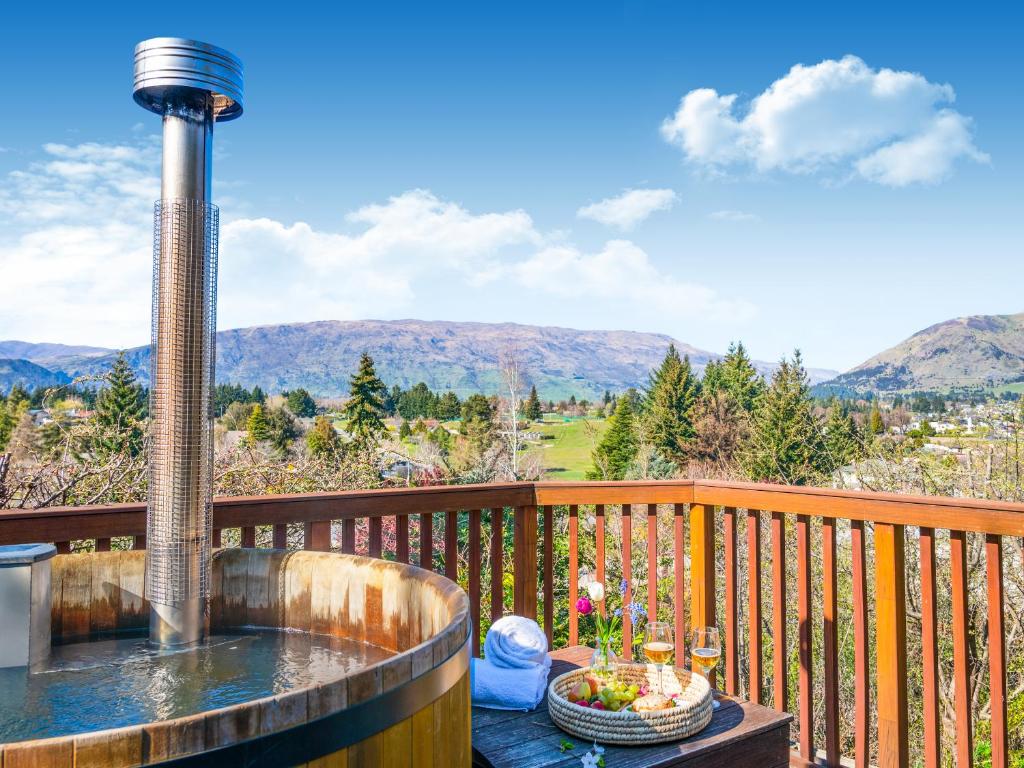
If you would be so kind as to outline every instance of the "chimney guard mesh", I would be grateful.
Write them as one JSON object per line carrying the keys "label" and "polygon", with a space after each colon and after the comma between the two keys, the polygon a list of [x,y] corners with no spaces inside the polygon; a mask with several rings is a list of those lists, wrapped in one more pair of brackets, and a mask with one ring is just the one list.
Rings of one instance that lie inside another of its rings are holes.
{"label": "chimney guard mesh", "polygon": [[216,296],[219,214],[216,206],[194,199],[164,199],[155,204],[150,409],[151,422],[147,530],[146,594],[151,602],[175,606],[194,598],[209,597],[212,513],[213,404],[212,397],[215,362]]}

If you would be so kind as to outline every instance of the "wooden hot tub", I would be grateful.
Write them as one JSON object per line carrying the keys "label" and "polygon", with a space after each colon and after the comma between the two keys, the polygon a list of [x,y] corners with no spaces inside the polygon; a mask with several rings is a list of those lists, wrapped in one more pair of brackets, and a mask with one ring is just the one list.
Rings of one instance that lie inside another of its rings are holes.
{"label": "wooden hot tub", "polygon": [[[281,694],[180,718],[56,738],[0,744],[0,763],[5,768],[25,766],[135,766],[159,763],[176,766],[428,766],[470,766],[469,601],[463,590],[449,580],[413,566],[336,553],[227,548],[214,553],[210,632],[214,633],[247,626],[287,628],[367,642],[396,654],[341,678]],[[55,643],[83,640],[115,631],[146,628],[150,609],[143,597],[144,551],[57,556],[53,561],[52,633]]]}

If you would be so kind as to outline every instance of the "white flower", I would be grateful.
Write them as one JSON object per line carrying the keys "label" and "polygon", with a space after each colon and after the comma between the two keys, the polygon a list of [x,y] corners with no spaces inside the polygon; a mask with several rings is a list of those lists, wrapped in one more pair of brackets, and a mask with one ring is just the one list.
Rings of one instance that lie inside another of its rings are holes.
{"label": "white flower", "polygon": [[603,600],[605,596],[604,584],[598,581],[593,581],[587,585],[587,589],[590,599],[594,602],[599,602]]}
{"label": "white flower", "polygon": [[598,768],[598,757],[589,751],[581,756],[581,762],[584,768]]}

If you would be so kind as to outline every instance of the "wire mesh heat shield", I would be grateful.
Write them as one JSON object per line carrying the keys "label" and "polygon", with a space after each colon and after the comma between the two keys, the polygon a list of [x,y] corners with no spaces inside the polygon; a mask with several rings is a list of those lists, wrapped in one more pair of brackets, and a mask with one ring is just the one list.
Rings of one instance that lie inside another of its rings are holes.
{"label": "wire mesh heat shield", "polygon": [[213,412],[212,395],[215,360],[216,292],[219,209],[198,199],[164,199],[155,204],[150,408],[151,426],[147,520],[147,547],[146,592],[150,602],[171,606],[209,597],[211,557]]}

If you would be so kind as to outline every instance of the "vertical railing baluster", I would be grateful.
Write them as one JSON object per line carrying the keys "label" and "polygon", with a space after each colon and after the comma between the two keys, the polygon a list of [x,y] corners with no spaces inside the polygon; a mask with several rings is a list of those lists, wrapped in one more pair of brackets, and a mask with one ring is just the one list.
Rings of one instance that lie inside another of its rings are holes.
{"label": "vertical railing baluster", "polygon": [[451,580],[457,582],[458,578],[458,513],[454,511],[447,511],[445,515],[444,532],[445,549],[444,554],[444,572],[446,577]]}
{"label": "vertical railing baluster", "polygon": [[111,538],[107,537],[97,538],[95,541],[95,552],[107,552],[111,551]]}
{"label": "vertical railing baluster", "polygon": [[737,587],[737,564],[736,559],[737,551],[736,508],[726,506],[723,510],[724,534],[725,587],[725,664],[726,692],[732,695],[737,695],[739,690],[739,668],[738,621],[736,595]]}
{"label": "vertical railing baluster", "polygon": [[874,532],[875,554],[876,653],[878,745],[878,765],[905,768],[909,763],[907,692],[906,625],[904,530],[902,525],[876,523]]}
{"label": "vertical railing baluster", "polygon": [[553,649],[554,598],[553,569],[553,540],[554,536],[553,523],[553,508],[550,504],[541,508],[543,512],[544,528],[543,553],[544,561],[543,571],[544,585],[544,627],[547,638],[549,650]]}
{"label": "vertical railing baluster", "polygon": [[647,597],[647,604],[648,620],[657,622],[658,556],[657,529],[657,504],[647,504],[647,538],[646,542],[648,570]]}
{"label": "vertical railing baluster", "polygon": [[211,535],[211,546],[214,548],[218,548],[222,547],[222,528],[213,528]]}
{"label": "vertical railing baluster", "polygon": [[516,507],[514,515],[513,545],[514,555],[513,586],[513,605],[515,614],[535,620],[537,619],[537,506]]}
{"label": "vertical railing baluster", "polygon": [[504,554],[503,543],[503,527],[504,509],[499,507],[490,509],[491,535],[491,615],[492,621],[502,618],[504,611],[503,558]]}
{"label": "vertical railing baluster", "polygon": [[284,523],[273,524],[273,549],[288,549],[288,526]]}
{"label": "vertical railing baluster", "polygon": [[922,684],[925,768],[938,768],[941,764],[941,727],[938,670],[938,635],[936,589],[935,538],[934,528],[922,527],[919,533],[919,564],[921,585]]}
{"label": "vertical railing baluster", "polygon": [[825,729],[825,759],[829,768],[838,768],[841,759],[839,741],[840,712],[839,707],[838,618],[836,542],[836,519],[823,517],[822,526],[823,615],[823,646],[824,690],[823,713]]}
{"label": "vertical railing baluster", "polygon": [[810,761],[814,759],[813,674],[813,645],[811,575],[811,548],[810,521],[807,515],[797,515],[798,624],[799,656],[798,692],[800,727],[799,731],[800,753],[804,759]]}
{"label": "vertical railing baluster", "polygon": [[1003,598],[1003,571],[1002,536],[989,534],[985,540],[986,563],[989,666],[990,682],[991,742],[991,768],[1005,768],[1008,764],[1008,753],[1005,634]]}
{"label": "vertical railing baluster", "polygon": [[964,531],[950,531],[950,550],[952,593],[952,620],[954,675],[954,701],[956,728],[956,761],[958,768],[969,768],[973,760],[973,737],[971,717],[972,694],[971,689],[969,647],[969,611],[968,590],[967,539]]}
{"label": "vertical railing baluster", "polygon": [[772,571],[773,599],[772,616],[773,654],[773,707],[780,711],[788,711],[788,683],[787,670],[788,655],[786,625],[786,565],[785,516],[778,512],[771,512]]}
{"label": "vertical railing baluster", "polygon": [[[706,504],[690,504],[690,581],[691,609],[690,616],[692,628],[716,625],[716,587],[714,521],[714,507]],[[715,682],[715,669],[708,671],[708,678],[714,688]]]}
{"label": "vertical railing baluster", "polygon": [[633,595],[632,572],[632,504],[623,504],[621,508],[621,525],[622,547],[621,555],[622,563],[622,577],[625,582],[626,590],[622,598],[623,608],[622,625],[622,652],[624,660],[632,661],[632,621],[626,607],[632,601]]}
{"label": "vertical railing baluster", "polygon": [[481,549],[483,545],[482,539],[481,510],[475,509],[470,511],[469,516],[468,545],[467,551],[468,563],[468,582],[470,601],[472,628],[472,653],[474,657],[480,657],[481,605]]}
{"label": "vertical railing baluster", "polygon": [[[595,509],[595,572],[596,580],[602,583],[605,583],[605,508],[603,504],[596,504]],[[598,607],[603,613],[605,604],[602,600]]]}
{"label": "vertical railing baluster", "polygon": [[304,524],[304,549],[311,551],[331,551],[331,521],[313,521]]}
{"label": "vertical railing baluster", "polygon": [[685,573],[685,524],[686,504],[675,504],[673,510],[673,572],[674,576],[673,595],[673,604],[676,666],[684,666],[685,656],[685,650],[687,646],[686,633]]}
{"label": "vertical railing baluster", "polygon": [[243,548],[255,548],[256,544],[256,526],[242,526],[240,533],[240,546]]}
{"label": "vertical railing baluster", "polygon": [[420,557],[419,566],[424,569],[433,571],[433,515],[430,513],[421,513],[420,516]]}
{"label": "vertical railing baluster", "polygon": [[579,597],[578,590],[578,571],[579,567],[578,552],[578,505],[570,505],[568,525],[569,533],[569,567],[568,571],[569,589],[568,643],[571,647],[579,644],[578,621],[578,613],[576,609],[576,603]]}
{"label": "vertical railing baluster", "polygon": [[133,543],[132,548],[135,550],[145,550],[147,542],[146,539],[146,535],[142,534],[143,535],[137,535],[133,537]]}
{"label": "vertical railing baluster", "polygon": [[55,543],[55,547],[58,554],[71,554],[71,541],[59,541]]}
{"label": "vertical railing baluster", "polygon": [[383,553],[383,519],[379,516],[374,516],[369,518],[368,525],[368,557],[380,559]]}
{"label": "vertical railing baluster", "polygon": [[409,522],[409,515],[397,515],[395,520],[396,532],[396,560],[401,563],[410,563]]}
{"label": "vertical railing baluster", "polygon": [[747,510],[748,596],[748,667],[748,686],[747,697],[754,703],[760,704],[763,700],[762,639],[762,600],[760,511],[755,510]]}
{"label": "vertical railing baluster", "polygon": [[853,620],[854,624],[854,686],[855,713],[854,758],[856,768],[865,768],[869,765],[870,725],[870,696],[869,679],[867,581],[866,544],[864,536],[864,523],[855,519],[851,524]]}
{"label": "vertical railing baluster", "polygon": [[342,521],[342,544],[341,549],[343,553],[352,554],[356,553],[356,532],[357,522],[355,518],[348,518]]}

